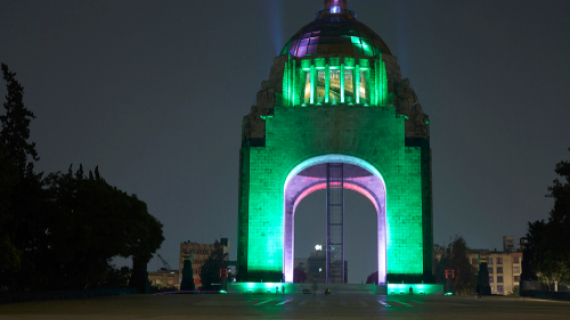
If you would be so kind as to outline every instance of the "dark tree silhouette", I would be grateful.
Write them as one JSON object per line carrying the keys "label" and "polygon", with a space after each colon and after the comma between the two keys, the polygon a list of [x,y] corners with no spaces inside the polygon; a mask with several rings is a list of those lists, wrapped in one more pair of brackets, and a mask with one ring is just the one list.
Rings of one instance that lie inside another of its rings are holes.
{"label": "dark tree silhouette", "polygon": [[224,253],[223,247],[217,239],[214,244],[214,248],[208,258],[202,266],[200,275],[202,283],[202,290],[210,290],[214,289],[213,284],[221,284],[220,269],[228,269],[227,253]]}
{"label": "dark tree silhouette", "polygon": [[367,277],[366,284],[378,284],[378,271],[375,272],[371,274]]}
{"label": "dark tree silhouette", "polygon": [[0,135],[0,229],[2,248],[0,252],[0,260],[5,260],[6,264],[0,265],[0,285],[8,285],[13,290],[25,286],[26,279],[30,279],[29,274],[35,272],[30,266],[35,258],[35,251],[43,233],[42,218],[44,195],[41,182],[41,174],[34,174],[34,161],[40,160],[35,148],[35,143],[29,142],[30,132],[29,128],[30,122],[35,116],[24,106],[23,99],[24,90],[20,83],[15,79],[15,73],[11,72],[5,64],[0,64],[7,89],[6,100],[4,104],[5,114],[0,115],[1,130]]}
{"label": "dark tree silhouette", "polygon": [[293,278],[293,282],[296,283],[305,283],[307,277],[306,273],[302,270],[298,268],[294,268]]}
{"label": "dark tree silhouette", "polygon": [[50,174],[46,179],[52,211],[52,218],[49,225],[49,234],[43,255],[44,265],[49,267],[46,286],[50,288],[71,289],[97,288],[106,282],[110,260],[116,256],[131,257],[146,264],[163,241],[162,224],[148,213],[146,205],[134,195],[130,195],[110,185],[102,179],[93,179],[85,176],[81,165],[74,174],[70,166],[67,174]]}
{"label": "dark tree silhouette", "polygon": [[529,224],[527,236],[529,249],[532,259],[530,263],[533,272],[537,274],[540,280],[548,285],[552,291],[555,282],[566,284],[570,284],[570,240],[570,161],[562,161],[556,165],[555,171],[560,178],[553,181],[553,185],[548,188],[549,193],[546,196],[554,199],[554,206],[550,213],[548,221],[540,220]]}
{"label": "dark tree silhouette", "polygon": [[33,160],[38,161],[39,159],[34,142],[29,142],[30,131],[29,129],[30,121],[35,118],[34,114],[24,106],[23,99],[24,90],[20,83],[15,79],[16,73],[10,72],[7,65],[2,63],[1,66],[4,80],[6,81],[8,93],[4,105],[6,111],[5,115],[0,116],[0,122],[2,125],[2,130],[0,134],[0,139],[7,149],[8,157],[12,159],[22,174],[29,165],[33,170],[33,162],[28,162],[30,157]]}
{"label": "dark tree silhouette", "polygon": [[15,74],[4,63],[1,66],[8,93],[4,105],[5,113],[0,115],[0,286],[8,286],[11,291],[27,291],[69,289],[101,288],[126,285],[129,269],[117,270],[109,263],[114,256],[130,257],[145,265],[163,241],[162,224],[149,214],[145,203],[137,198],[109,185],[100,175],[97,166],[94,173],[85,176],[82,165],[75,173],[70,167],[67,174],[55,173],[42,180],[43,173],[34,174],[34,161],[39,161],[34,142],[29,142],[30,134],[29,126],[34,114],[23,105],[23,87],[15,80]]}
{"label": "dark tree silhouette", "polygon": [[193,274],[192,263],[189,259],[184,261],[183,270],[183,276],[181,285],[180,289],[183,290],[195,290],[195,286]]}
{"label": "dark tree silhouette", "polygon": [[456,236],[454,240],[451,244],[450,256],[447,269],[455,270],[455,277],[453,283],[454,290],[458,294],[470,294],[474,292],[476,288],[476,283],[477,279],[475,275],[475,270],[468,259],[468,249],[465,240],[460,236]]}

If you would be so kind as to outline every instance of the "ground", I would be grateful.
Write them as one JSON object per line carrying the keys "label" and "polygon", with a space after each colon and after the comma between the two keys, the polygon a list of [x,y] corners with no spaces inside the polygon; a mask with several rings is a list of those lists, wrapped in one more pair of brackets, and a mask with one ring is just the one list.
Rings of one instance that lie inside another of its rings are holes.
{"label": "ground", "polygon": [[142,295],[135,295],[84,300],[56,301],[0,305],[0,319],[103,319],[107,320],[122,319],[230,319],[234,320],[275,319],[435,319],[440,320],[455,319],[568,319],[570,312],[570,302],[562,302],[504,297],[484,297],[482,301],[477,301],[476,297],[446,296],[407,296],[339,295],[324,296],[300,295],[189,295],[171,294],[162,296]]}

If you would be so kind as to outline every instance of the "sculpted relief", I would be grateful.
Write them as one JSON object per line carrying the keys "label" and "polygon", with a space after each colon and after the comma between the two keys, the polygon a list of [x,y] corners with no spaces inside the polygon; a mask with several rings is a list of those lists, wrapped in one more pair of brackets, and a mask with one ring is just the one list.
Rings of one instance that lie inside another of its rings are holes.
{"label": "sculpted relief", "polygon": [[242,140],[249,140],[256,141],[256,143],[261,143],[261,139],[265,139],[265,121],[262,116],[273,114],[273,108],[275,107],[276,97],[275,93],[269,81],[263,81],[261,85],[262,89],[257,94],[257,98],[256,105],[251,107],[251,113],[243,118],[243,135]]}
{"label": "sculpted relief", "polygon": [[410,87],[410,83],[409,79],[402,79],[398,84],[396,89],[397,99],[397,113],[406,116],[406,122],[405,126],[406,132],[406,137],[413,138],[422,138],[427,139],[429,136],[428,123],[429,125],[429,118],[423,111],[421,104],[417,103],[418,98],[414,90]]}

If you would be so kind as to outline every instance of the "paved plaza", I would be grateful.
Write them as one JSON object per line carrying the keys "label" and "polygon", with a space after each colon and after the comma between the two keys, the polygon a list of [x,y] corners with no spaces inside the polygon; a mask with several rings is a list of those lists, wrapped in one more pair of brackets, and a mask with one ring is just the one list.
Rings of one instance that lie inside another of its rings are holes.
{"label": "paved plaza", "polygon": [[562,302],[503,297],[485,297],[482,302],[473,297],[441,296],[423,296],[319,295],[192,295],[172,294],[159,296],[145,295],[135,295],[84,300],[56,301],[0,305],[0,319],[181,319],[245,319],[249,320],[262,319],[461,319],[570,319],[570,303]]}

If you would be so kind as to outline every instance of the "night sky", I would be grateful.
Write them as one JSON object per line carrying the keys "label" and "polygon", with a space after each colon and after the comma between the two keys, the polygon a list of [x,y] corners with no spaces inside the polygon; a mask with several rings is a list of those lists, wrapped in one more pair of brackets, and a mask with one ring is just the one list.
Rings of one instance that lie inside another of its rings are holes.
{"label": "night sky", "polygon": [[[36,168],[45,172],[66,171],[71,163],[93,169],[97,164],[102,175],[112,185],[139,196],[164,226],[165,240],[159,252],[176,269],[180,242],[187,240],[211,243],[220,236],[231,238],[231,260],[236,258],[237,232],[238,168],[242,117],[248,114],[262,80],[267,80],[272,62],[290,36],[312,20],[314,12],[321,9],[323,0],[191,1],[20,1],[0,0],[0,60],[10,66],[25,89],[25,105],[37,115],[30,128],[41,159]],[[502,236],[522,237],[526,232],[527,222],[546,218],[554,201],[544,197],[555,175],[553,166],[570,155],[570,1],[478,1],[384,1],[354,0],[349,3],[362,21],[378,33],[398,58],[404,77],[408,77],[431,121],[431,143],[433,154],[434,243],[449,243],[450,236],[462,235],[472,248],[502,249]],[[346,248],[350,282],[359,282],[375,270],[375,211],[366,198],[349,191],[346,197]],[[325,240],[324,191],[304,199],[296,214],[296,257],[306,257],[314,245]],[[148,270],[156,270],[157,260],[152,259]],[[0,95],[5,96],[5,85],[2,81]]]}

